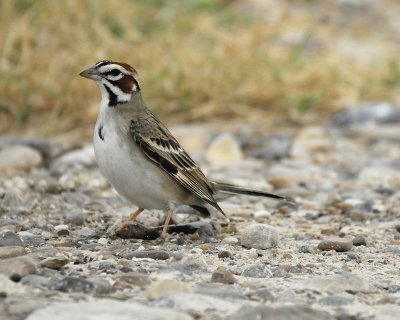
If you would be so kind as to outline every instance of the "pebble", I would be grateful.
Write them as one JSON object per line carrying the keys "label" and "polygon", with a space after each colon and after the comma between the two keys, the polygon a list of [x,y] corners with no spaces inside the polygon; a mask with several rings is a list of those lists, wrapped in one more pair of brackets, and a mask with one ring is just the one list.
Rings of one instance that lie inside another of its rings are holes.
{"label": "pebble", "polygon": [[218,267],[212,274],[211,278],[211,282],[216,282],[226,284],[233,284],[237,282],[236,278],[234,276],[230,271],[225,268],[221,266],[222,267]]}
{"label": "pebble", "polygon": [[22,256],[20,257],[16,257],[8,258],[0,260],[0,273],[4,274],[9,277],[16,275],[20,278],[25,276],[29,274],[38,273],[38,264],[35,259],[27,256]]}
{"label": "pebble", "polygon": [[313,277],[309,279],[301,281],[295,284],[294,288],[300,288],[304,289],[315,290],[319,292],[332,292],[336,293],[351,292],[355,293],[360,292],[367,293],[373,291],[373,286],[364,279],[356,275],[349,273],[344,273],[340,274],[337,274],[325,276],[319,276]]}
{"label": "pebble", "polygon": [[250,265],[244,268],[242,273],[241,275],[245,277],[258,278],[269,278],[273,276],[273,274],[270,268],[266,265],[260,262],[256,262],[256,263]]}
{"label": "pebble", "polygon": [[81,278],[68,276],[60,279],[56,278],[51,279],[49,285],[49,287],[55,290],[67,293],[75,292],[84,293],[88,293],[94,290],[94,284],[83,278]]}
{"label": "pebble", "polygon": [[5,246],[23,246],[23,243],[21,239],[18,235],[13,232],[6,230],[1,232],[0,233],[0,247]]}
{"label": "pebble", "polygon": [[36,150],[27,146],[19,145],[12,145],[5,147],[0,150],[0,174],[6,174],[14,171],[23,170],[28,170],[32,168],[37,167],[41,165],[43,160],[41,154]]}
{"label": "pebble", "polygon": [[318,249],[322,250],[323,251],[328,251],[333,250],[339,252],[345,252],[350,250],[353,246],[353,244],[352,240],[347,238],[331,237],[332,238],[327,238],[322,240],[318,245]]}
{"label": "pebble", "polygon": [[110,283],[107,279],[100,277],[92,277],[85,279],[89,282],[94,286],[94,291],[98,294],[107,294],[111,292],[112,291],[112,287]]}
{"label": "pebble", "polygon": [[208,265],[200,255],[194,254],[188,254],[182,258],[181,263],[187,270],[192,271],[203,271],[208,269]]}
{"label": "pebble", "polygon": [[225,237],[222,241],[222,243],[227,244],[233,245],[237,245],[239,242],[238,238],[231,236],[227,236],[229,237]]}
{"label": "pebble", "polygon": [[335,127],[347,129],[357,127],[360,125],[365,126],[368,124],[388,123],[399,122],[400,120],[400,113],[397,107],[389,103],[385,102],[379,103],[364,103],[355,107],[354,106],[346,109],[342,110],[334,115],[331,120],[331,124]]}
{"label": "pebble", "polygon": [[61,268],[69,262],[69,260],[66,256],[62,255],[58,255],[60,256],[50,257],[49,257],[41,261],[40,264],[43,268],[44,267],[57,270]]}
{"label": "pebble", "polygon": [[230,319],[235,320],[245,320],[252,319],[265,320],[269,319],[286,320],[334,320],[335,318],[325,311],[314,309],[308,306],[302,305],[290,305],[288,306],[283,306],[274,308],[269,306],[265,306],[249,307],[245,308],[239,312]]}
{"label": "pebble", "polygon": [[111,319],[126,320],[136,319],[147,320],[193,320],[192,317],[184,313],[166,309],[164,307],[163,309],[146,306],[133,302],[122,302],[109,299],[101,299],[88,302],[65,302],[51,305],[37,310],[28,316],[27,320],[67,320],[71,319],[78,320],[107,320]]}
{"label": "pebble", "polygon": [[20,283],[23,285],[27,285],[32,287],[34,288],[43,289],[47,288],[49,283],[50,279],[44,276],[39,275],[35,274],[30,274],[28,275],[27,275],[22,278]]}
{"label": "pebble", "polygon": [[222,252],[221,250],[218,254],[218,258],[224,259],[226,258],[230,258],[232,256],[231,252],[224,250]]}
{"label": "pebble", "polygon": [[145,250],[141,251],[137,251],[130,253],[128,253],[125,257],[126,259],[130,259],[134,258],[141,259],[145,258],[157,260],[166,260],[170,258],[170,254],[167,252],[163,250]]}
{"label": "pebble", "polygon": [[8,246],[4,247],[0,247],[0,259],[3,259],[15,257],[25,255],[27,251],[26,250],[25,248],[17,246]]}
{"label": "pebble", "polygon": [[57,235],[60,236],[66,236],[70,234],[68,225],[57,225],[53,227],[55,228],[54,229]]}
{"label": "pebble", "polygon": [[278,234],[276,230],[271,226],[264,224],[254,224],[246,227],[241,233],[241,245],[248,248],[263,249],[268,249],[276,247],[278,243]]}
{"label": "pebble", "polygon": [[83,211],[79,209],[75,209],[70,212],[67,212],[65,215],[64,221],[66,224],[70,224],[79,226],[84,224],[88,216],[88,213]]}
{"label": "pebble", "polygon": [[152,302],[153,306],[164,308],[172,308],[176,310],[187,312],[191,314],[206,314],[212,311],[216,314],[223,314],[226,318],[238,312],[242,308],[244,304],[248,304],[250,302],[238,300],[230,301],[212,296],[194,293],[183,293],[171,292],[167,295],[165,295],[158,299]]}
{"label": "pebble", "polygon": [[183,293],[188,293],[192,292],[191,287],[186,283],[173,280],[160,280],[152,283],[146,290],[145,294],[148,300],[155,300],[165,296],[169,296],[170,294]]}
{"label": "pebble", "polygon": [[366,246],[367,244],[365,237],[361,235],[356,235],[353,239],[352,241],[354,246]]}
{"label": "pebble", "polygon": [[117,276],[114,280],[113,288],[118,289],[127,289],[125,288],[131,289],[137,287],[143,287],[148,286],[151,282],[151,281],[148,275],[143,273],[135,272],[128,272],[121,275]]}
{"label": "pebble", "polygon": [[3,298],[5,297],[3,296],[14,295],[22,295],[27,292],[26,288],[23,286],[12,281],[6,276],[0,273],[0,295],[2,299],[2,303],[4,302]]}
{"label": "pebble", "polygon": [[92,145],[88,145],[80,149],[70,151],[63,154],[59,157],[53,160],[50,165],[50,170],[55,173],[62,174],[68,172],[72,169],[78,169],[89,168],[95,165],[95,161],[94,150]]}
{"label": "pebble", "polygon": [[204,157],[207,162],[211,164],[219,164],[224,163],[235,162],[239,161],[243,159],[243,155],[240,147],[238,142],[232,134],[228,133],[224,133],[219,135],[211,142],[206,151]]}

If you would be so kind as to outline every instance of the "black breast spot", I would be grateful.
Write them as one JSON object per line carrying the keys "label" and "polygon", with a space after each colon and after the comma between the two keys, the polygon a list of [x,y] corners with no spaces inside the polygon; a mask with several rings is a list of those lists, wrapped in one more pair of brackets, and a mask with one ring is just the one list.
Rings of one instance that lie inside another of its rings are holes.
{"label": "black breast spot", "polygon": [[104,141],[103,128],[103,127],[101,124],[98,129],[98,135],[102,141]]}

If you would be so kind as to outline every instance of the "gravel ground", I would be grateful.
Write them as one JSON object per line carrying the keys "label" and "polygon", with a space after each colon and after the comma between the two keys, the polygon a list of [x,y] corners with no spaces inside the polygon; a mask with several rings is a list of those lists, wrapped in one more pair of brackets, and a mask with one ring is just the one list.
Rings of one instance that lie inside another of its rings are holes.
{"label": "gravel ground", "polygon": [[216,214],[210,219],[202,219],[183,208],[174,217],[175,225],[164,241],[157,238],[164,214],[158,211],[145,211],[122,232],[116,232],[116,226],[136,208],[116,195],[96,167],[92,147],[75,142],[58,144],[46,139],[0,137],[0,319],[134,319],[397,319],[400,312],[400,147],[400,110],[383,103],[345,110],[335,116],[326,125],[312,126],[270,133],[261,128],[240,126],[228,134],[211,125],[182,126],[172,130],[210,177],[289,195],[298,202],[298,206],[245,196],[231,198],[221,204],[229,219]]}

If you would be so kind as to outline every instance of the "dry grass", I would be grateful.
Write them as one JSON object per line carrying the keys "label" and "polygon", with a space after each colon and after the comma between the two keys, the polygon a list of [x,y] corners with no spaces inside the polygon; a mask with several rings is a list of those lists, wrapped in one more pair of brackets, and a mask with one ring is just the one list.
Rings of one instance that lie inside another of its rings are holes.
{"label": "dry grass", "polygon": [[223,118],[245,117],[250,120],[269,116],[273,111],[296,116],[306,114],[316,117],[341,107],[364,100],[386,100],[399,102],[400,70],[398,56],[400,27],[393,12],[397,1],[382,1],[374,5],[355,7],[339,5],[334,0],[326,1],[319,7],[319,1],[264,1],[260,0],[226,1],[196,0],[186,1],[140,1],[70,0],[66,1],[38,0],[0,0],[0,129],[36,128],[37,132],[47,134],[75,128],[92,123],[96,117],[99,94],[93,83],[76,76],[81,70],[104,58],[128,62],[135,66],[140,75],[145,98],[150,107],[165,118],[173,113],[180,120],[201,120],[216,116]]}

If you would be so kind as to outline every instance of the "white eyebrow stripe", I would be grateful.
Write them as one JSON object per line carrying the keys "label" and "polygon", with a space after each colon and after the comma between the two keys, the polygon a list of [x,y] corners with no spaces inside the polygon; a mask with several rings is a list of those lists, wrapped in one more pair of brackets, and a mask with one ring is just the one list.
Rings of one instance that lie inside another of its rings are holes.
{"label": "white eyebrow stripe", "polygon": [[102,66],[98,68],[98,71],[103,74],[112,71],[110,70],[118,69],[122,73],[126,75],[128,75],[130,74],[126,69],[119,65],[115,64],[107,64],[109,65]]}

